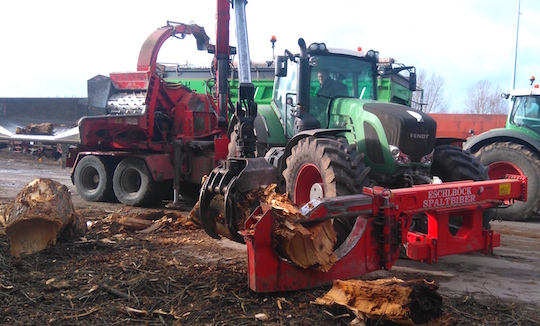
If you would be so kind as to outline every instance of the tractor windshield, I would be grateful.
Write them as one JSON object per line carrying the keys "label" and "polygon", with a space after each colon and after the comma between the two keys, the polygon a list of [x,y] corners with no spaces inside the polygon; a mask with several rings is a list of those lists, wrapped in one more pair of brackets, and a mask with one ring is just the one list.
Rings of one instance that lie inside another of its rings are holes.
{"label": "tractor windshield", "polygon": [[320,123],[322,128],[327,128],[329,115],[328,111],[330,102],[332,99],[345,97],[369,100],[376,100],[375,85],[375,66],[373,62],[367,61],[362,58],[342,55],[318,55],[316,60],[317,64],[311,67],[310,90],[310,112]]}
{"label": "tractor windshield", "polygon": [[[309,89],[310,95],[309,113],[319,120],[322,128],[326,128],[328,124],[328,110],[330,101],[335,98],[343,97],[369,100],[376,99],[376,64],[372,61],[359,57],[337,54],[320,54],[311,56]],[[286,128],[287,137],[292,137],[293,133],[297,90],[298,62],[287,60],[287,75],[283,77],[276,77],[274,89],[273,101]]]}
{"label": "tractor windshield", "polygon": [[375,99],[374,76],[374,64],[361,58],[339,55],[317,55],[317,65],[312,66],[311,73],[310,95],[314,96],[330,98],[343,97],[349,97],[363,99]]}
{"label": "tractor windshield", "polygon": [[511,116],[511,120],[513,124],[535,130],[535,131],[540,132],[540,118],[539,114],[540,102],[540,97],[530,95],[532,96],[518,96],[514,97],[513,106]]}

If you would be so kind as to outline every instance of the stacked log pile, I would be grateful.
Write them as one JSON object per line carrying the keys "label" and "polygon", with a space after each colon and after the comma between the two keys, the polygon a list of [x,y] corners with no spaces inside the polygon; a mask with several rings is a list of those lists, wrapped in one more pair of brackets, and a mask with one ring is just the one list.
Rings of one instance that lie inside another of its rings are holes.
{"label": "stacked log pile", "polygon": [[35,135],[52,135],[53,133],[53,124],[51,123],[41,123],[39,124],[30,124],[22,128],[18,127],[16,129],[16,134]]}

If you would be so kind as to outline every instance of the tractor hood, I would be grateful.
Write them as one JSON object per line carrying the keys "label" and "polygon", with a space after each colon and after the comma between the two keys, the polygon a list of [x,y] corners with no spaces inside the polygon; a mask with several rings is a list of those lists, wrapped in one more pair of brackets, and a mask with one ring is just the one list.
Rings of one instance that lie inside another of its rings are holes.
{"label": "tractor hood", "polygon": [[364,110],[377,116],[384,130],[388,144],[396,146],[404,153],[410,156],[412,162],[417,162],[424,156],[430,153],[434,148],[436,137],[436,122],[427,114],[402,105],[390,103],[367,103],[363,106]]}

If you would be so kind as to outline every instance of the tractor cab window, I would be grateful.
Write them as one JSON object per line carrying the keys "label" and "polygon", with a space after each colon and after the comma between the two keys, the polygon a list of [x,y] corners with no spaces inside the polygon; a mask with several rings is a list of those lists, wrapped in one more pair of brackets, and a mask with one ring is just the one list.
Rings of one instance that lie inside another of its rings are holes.
{"label": "tractor cab window", "polygon": [[375,99],[374,74],[374,66],[372,62],[362,60],[358,58],[340,55],[319,55],[316,60],[317,64],[311,68],[310,99],[310,113],[316,117],[320,122],[323,128],[327,127],[328,123],[329,105],[331,100],[337,98],[354,98],[370,100]]}
{"label": "tractor cab window", "polygon": [[512,120],[514,124],[526,127],[531,129],[540,130],[540,97],[534,96],[516,96],[514,100],[512,112]]}
{"label": "tractor cab window", "polygon": [[296,92],[297,80],[297,63],[288,60],[287,66],[288,74],[284,77],[276,77],[273,98],[283,124],[286,128],[287,136],[292,137],[294,133],[294,118],[293,112],[296,107]]}

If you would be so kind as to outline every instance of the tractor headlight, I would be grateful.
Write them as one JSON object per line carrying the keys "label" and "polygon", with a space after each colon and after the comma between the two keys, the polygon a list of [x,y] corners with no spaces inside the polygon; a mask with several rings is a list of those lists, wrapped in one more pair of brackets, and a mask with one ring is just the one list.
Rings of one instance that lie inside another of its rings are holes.
{"label": "tractor headlight", "polygon": [[411,163],[411,161],[410,156],[402,152],[401,151],[398,147],[391,145],[390,146],[390,151],[395,161],[398,165],[407,165]]}
{"label": "tractor headlight", "polygon": [[370,58],[376,58],[378,61],[379,57],[379,53],[378,51],[370,50],[368,52],[367,50],[366,56]]}
{"label": "tractor headlight", "polygon": [[423,165],[430,166],[433,162],[433,155],[434,151],[433,150],[430,154],[426,155],[421,158],[420,163]]}
{"label": "tractor headlight", "polygon": [[313,43],[309,45],[308,50],[309,53],[314,53],[327,52],[327,48],[325,43]]}

